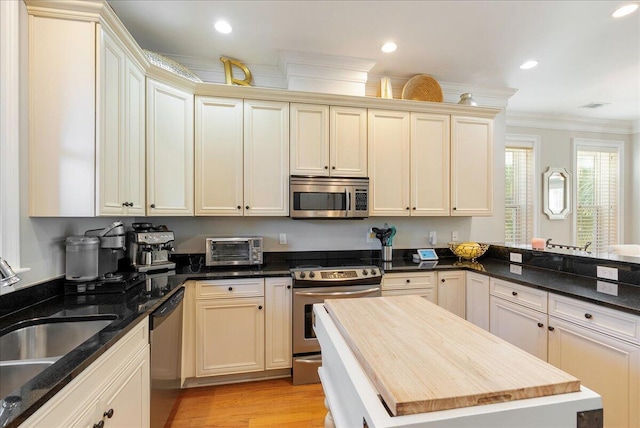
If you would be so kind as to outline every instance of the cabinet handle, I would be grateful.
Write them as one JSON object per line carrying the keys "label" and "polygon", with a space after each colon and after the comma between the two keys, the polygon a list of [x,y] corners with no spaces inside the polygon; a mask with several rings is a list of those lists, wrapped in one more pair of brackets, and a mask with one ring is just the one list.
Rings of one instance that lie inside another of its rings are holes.
{"label": "cabinet handle", "polygon": [[441,281],[443,284],[445,282],[445,278],[442,278]]}
{"label": "cabinet handle", "polygon": [[519,295],[518,294],[516,291],[512,291],[512,295],[515,296]]}
{"label": "cabinet handle", "polygon": [[249,206],[245,206],[245,209],[249,210]]}
{"label": "cabinet handle", "polygon": [[554,331],[556,329],[554,327],[550,326],[548,326],[548,330],[550,331]]}
{"label": "cabinet handle", "polygon": [[262,310],[263,306],[262,308],[262,305],[259,305],[258,308],[260,310]]}
{"label": "cabinet handle", "polygon": [[332,170],[335,170],[337,168],[334,166],[332,166]]}
{"label": "cabinet handle", "polygon": [[238,204],[237,209],[241,209],[241,206],[239,205]]}
{"label": "cabinet handle", "polygon": [[126,206],[125,207],[129,205],[127,204],[129,203],[126,202],[122,203],[122,206]]}
{"label": "cabinet handle", "polygon": [[410,210],[410,207],[406,207],[406,210]]}
{"label": "cabinet handle", "polygon": [[414,210],[416,210],[416,207],[411,208]]}
{"label": "cabinet handle", "polygon": [[538,327],[542,328],[544,325],[544,324],[539,322],[537,323]]}
{"label": "cabinet handle", "polygon": [[110,419],[113,416],[114,412],[113,408],[110,408],[108,411],[104,412],[103,416],[105,416]]}
{"label": "cabinet handle", "polygon": [[103,428],[104,426],[104,421],[102,420],[97,423],[93,425],[93,428]]}
{"label": "cabinet handle", "polygon": [[453,210],[457,210],[457,208],[455,207],[453,207]]}
{"label": "cabinet handle", "polygon": [[325,165],[324,168],[325,170],[328,169],[328,166]]}
{"label": "cabinet handle", "polygon": [[406,283],[410,283],[410,279],[406,279]]}
{"label": "cabinet handle", "polygon": [[592,318],[592,314],[586,313],[584,314],[585,318],[590,319]]}
{"label": "cabinet handle", "polygon": [[231,287],[228,287],[228,291],[233,291],[233,287],[229,286]]}
{"label": "cabinet handle", "polygon": [[291,285],[287,285],[287,289],[291,289]]}
{"label": "cabinet handle", "polygon": [[156,207],[156,205],[155,204],[151,204],[150,207],[150,208],[155,209]]}

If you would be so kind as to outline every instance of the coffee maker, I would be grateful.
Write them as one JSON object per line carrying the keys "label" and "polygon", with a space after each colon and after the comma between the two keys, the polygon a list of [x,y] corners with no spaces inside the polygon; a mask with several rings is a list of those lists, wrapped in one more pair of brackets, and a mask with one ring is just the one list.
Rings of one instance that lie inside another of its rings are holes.
{"label": "coffee maker", "polygon": [[169,253],[175,250],[172,244],[175,238],[174,233],[168,229],[165,225],[154,226],[150,223],[132,223],[133,231],[127,231],[128,259],[134,270],[138,272],[147,272],[174,269],[176,265],[174,262],[169,261]]}
{"label": "coffee maker", "polygon": [[138,273],[124,271],[120,269],[125,256],[125,231],[122,222],[117,221],[104,228],[87,230],[83,236],[69,236],[66,240],[66,275],[65,294],[90,293],[104,293],[123,292],[144,280],[146,275]]}

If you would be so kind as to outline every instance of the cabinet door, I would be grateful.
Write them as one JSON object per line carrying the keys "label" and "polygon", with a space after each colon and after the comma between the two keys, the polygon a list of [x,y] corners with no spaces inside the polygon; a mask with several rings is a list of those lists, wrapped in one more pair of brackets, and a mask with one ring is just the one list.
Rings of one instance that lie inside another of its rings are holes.
{"label": "cabinet door", "polygon": [[330,174],[335,176],[344,177],[367,177],[367,109],[363,108],[339,107],[330,107],[330,148],[329,152],[330,160]]}
{"label": "cabinet door", "polygon": [[409,166],[410,144],[410,114],[406,112],[375,110],[368,110],[368,169],[370,177],[370,195],[369,216],[409,216]]}
{"label": "cabinet door", "polygon": [[411,113],[411,216],[449,216],[450,209],[450,115],[436,115],[421,113]]}
{"label": "cabinet door", "polygon": [[547,361],[547,331],[546,327],[547,315],[543,313],[507,301],[491,295],[490,300],[490,332],[495,335],[545,361]]}
{"label": "cabinet door", "polygon": [[289,104],[284,102],[277,102],[244,100],[244,201],[245,207],[244,216],[289,216]]}
{"label": "cabinet door", "polygon": [[465,318],[465,306],[466,302],[465,295],[465,272],[461,271],[456,271],[452,272],[438,272],[438,279],[437,302],[438,305],[463,318]]}
{"label": "cabinet door", "polygon": [[490,318],[489,297],[489,282],[490,278],[487,276],[470,272],[466,272],[466,320],[488,331],[490,330],[489,322]]}
{"label": "cabinet door", "polygon": [[146,123],[145,112],[145,76],[143,70],[130,59],[126,57],[125,66],[125,98],[124,139],[125,145],[124,190],[127,215],[145,215],[146,203],[146,137],[145,127]]}
{"label": "cabinet door", "polygon": [[196,97],[195,126],[195,215],[212,215],[241,216],[243,211],[243,101],[239,99]]}
{"label": "cabinet door", "polygon": [[491,216],[493,212],[493,121],[488,119],[452,116],[451,127],[451,216]]}
{"label": "cabinet door", "polygon": [[148,139],[147,162],[147,186],[148,204],[147,215],[151,216],[160,215],[183,216],[193,215],[193,178],[194,152],[193,129],[194,120],[193,105],[193,95],[156,81],[148,80],[147,87],[147,133]]}
{"label": "cabinet door", "polygon": [[265,333],[265,366],[267,370],[271,369],[288,368],[292,366],[292,291],[291,278],[286,278],[265,278],[265,285],[266,326]]}
{"label": "cabinet door", "polygon": [[97,211],[99,215],[121,215],[126,212],[125,175],[125,150],[124,133],[125,111],[125,65],[126,61],[124,52],[105,30],[101,28],[100,35],[100,56],[98,80],[100,89],[98,103],[98,117],[97,160],[98,170],[96,175],[98,203]]}
{"label": "cabinet door", "polygon": [[435,288],[410,288],[408,289],[400,289],[382,290],[382,296],[391,296],[412,295],[416,295],[420,296],[429,301],[436,304],[436,295]]}
{"label": "cabinet door", "polygon": [[264,370],[264,297],[254,298],[207,300],[196,301],[196,377],[259,371]]}
{"label": "cabinet door", "polygon": [[108,389],[99,403],[99,415],[104,421],[107,428],[129,427],[133,426],[140,427],[148,427],[150,423],[150,399],[149,384],[150,380],[149,349],[147,346],[143,351],[136,356]]}
{"label": "cabinet door", "polygon": [[302,175],[329,176],[329,107],[324,105],[296,104],[291,103],[290,108],[290,166],[292,175]]}
{"label": "cabinet door", "polygon": [[640,427],[640,357],[640,347],[612,337],[553,317],[549,317],[549,363],[580,379],[581,383],[601,395],[603,402],[605,427]]}

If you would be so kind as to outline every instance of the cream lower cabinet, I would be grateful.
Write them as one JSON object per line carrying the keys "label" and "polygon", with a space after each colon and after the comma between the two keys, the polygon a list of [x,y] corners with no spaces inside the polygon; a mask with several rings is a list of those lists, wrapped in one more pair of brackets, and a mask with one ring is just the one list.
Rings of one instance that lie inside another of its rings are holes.
{"label": "cream lower cabinet", "polygon": [[452,115],[451,120],[451,216],[491,216],[493,212],[493,119],[488,119],[458,116]]}
{"label": "cream lower cabinet", "polygon": [[462,318],[466,318],[466,290],[465,279],[466,273],[463,271],[439,271],[437,274],[437,304]]}
{"label": "cream lower cabinet", "polygon": [[228,280],[195,281],[194,305],[195,313],[195,341],[185,340],[185,344],[189,345],[195,342],[195,377],[204,377],[255,372],[291,367],[291,300],[292,294],[291,279],[287,277]]}
{"label": "cream lower cabinet", "polygon": [[640,328],[640,317],[563,296],[549,294],[549,363],[579,378],[582,384],[600,394],[603,400],[605,427],[622,427],[631,428],[640,426]]}
{"label": "cream lower cabinet", "polygon": [[433,303],[437,303],[437,289],[435,285],[436,279],[436,273],[384,273],[382,280],[382,296],[411,295],[419,295]]}
{"label": "cream lower cabinet", "polygon": [[190,216],[194,214],[194,133],[194,95],[188,92],[155,80],[147,79],[147,183],[147,216],[165,215],[172,216]]}
{"label": "cream lower cabinet", "polygon": [[489,282],[490,280],[488,276],[471,272],[466,272],[466,320],[482,328],[489,332],[490,309],[489,304]]}
{"label": "cream lower cabinet", "polygon": [[95,427],[102,423],[104,427],[150,427],[150,390],[149,341],[148,319],[145,318],[119,341],[24,422],[20,427]]}
{"label": "cream lower cabinet", "polygon": [[341,177],[367,177],[367,110],[363,108],[344,107],[308,104],[292,104],[290,106],[290,166],[292,175],[336,176]]}

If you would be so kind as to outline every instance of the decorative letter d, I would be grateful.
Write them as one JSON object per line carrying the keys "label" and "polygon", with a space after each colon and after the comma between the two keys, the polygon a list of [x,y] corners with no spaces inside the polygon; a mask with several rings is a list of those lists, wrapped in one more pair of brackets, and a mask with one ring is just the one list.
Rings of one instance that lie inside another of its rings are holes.
{"label": "decorative letter d", "polygon": [[[242,63],[238,61],[224,57],[220,57],[220,60],[224,63],[225,76],[226,84],[230,85],[235,84],[245,86],[249,86],[252,79],[252,75],[249,69]],[[244,79],[237,79],[233,77],[233,73],[232,66],[235,66],[239,68],[243,71],[245,75]]]}

